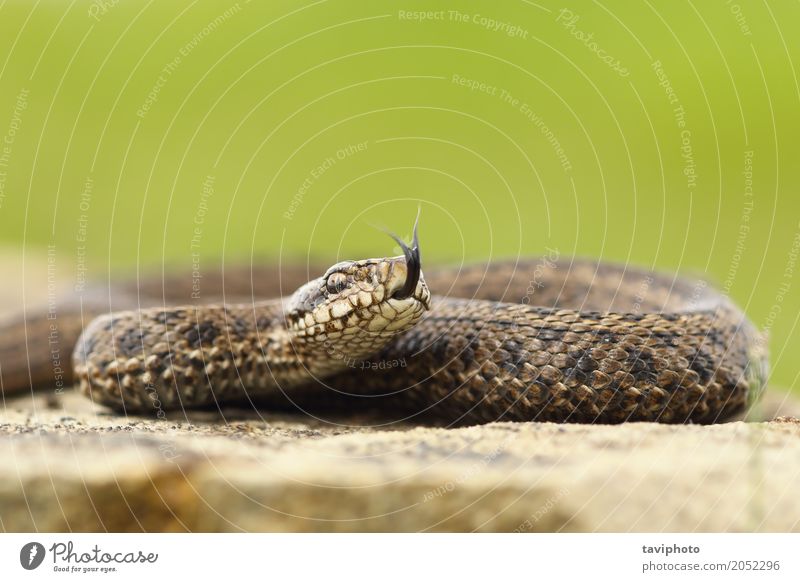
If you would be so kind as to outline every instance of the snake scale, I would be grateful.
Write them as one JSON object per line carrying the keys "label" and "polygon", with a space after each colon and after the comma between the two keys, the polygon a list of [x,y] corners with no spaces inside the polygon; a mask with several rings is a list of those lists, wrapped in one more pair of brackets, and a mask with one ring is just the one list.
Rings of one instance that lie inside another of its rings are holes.
{"label": "snake scale", "polygon": [[[745,411],[765,389],[767,358],[763,337],[728,298],[702,282],[612,263],[545,256],[422,271],[416,232],[411,247],[401,244],[403,256],[336,263],[310,282],[306,269],[283,269],[279,278],[264,268],[251,268],[237,277],[203,279],[206,298],[221,293],[229,300],[232,286],[250,301],[170,304],[177,297],[186,298],[186,277],[119,287],[116,301],[81,302],[81,308],[60,308],[61,349],[74,349],[72,366],[65,360],[64,375],[96,402],[127,413],[150,413],[183,408],[236,404],[321,409],[331,406],[379,408],[398,416],[422,415],[453,423],[478,423],[498,420],[609,423],[638,421],[714,423]],[[3,341],[0,352],[5,392],[53,381],[49,359],[29,341],[25,371],[16,365],[20,348]],[[290,286],[300,287],[292,294],[278,299],[259,299]],[[29,338],[36,335],[36,317],[24,323]],[[83,326],[84,319],[107,310],[111,312]],[[148,303],[152,306],[120,311],[116,304],[141,306]],[[7,338],[13,325],[5,322]]]}

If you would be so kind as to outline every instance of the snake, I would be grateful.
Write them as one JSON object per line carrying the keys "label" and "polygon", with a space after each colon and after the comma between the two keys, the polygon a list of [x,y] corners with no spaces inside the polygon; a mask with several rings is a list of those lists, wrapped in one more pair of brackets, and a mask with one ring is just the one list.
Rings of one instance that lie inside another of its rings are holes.
{"label": "snake", "polygon": [[[378,410],[402,418],[432,418],[453,424],[511,421],[618,423],[635,421],[708,424],[728,420],[748,410],[764,391],[769,368],[765,337],[728,297],[703,280],[593,259],[562,258],[559,253],[423,270],[416,223],[410,245],[393,235],[402,255],[337,262],[313,278],[300,267],[278,275],[252,267],[238,278],[243,302],[225,300],[233,277],[203,281],[212,295],[222,290],[224,300],[171,304],[169,293],[186,296],[186,276],[160,280],[149,289],[143,280],[93,304],[83,296],[79,308],[59,307],[60,350],[73,352],[71,360],[62,357],[61,376],[96,403],[125,414],[164,414],[171,410],[233,406],[287,406],[309,411],[331,408]],[[53,380],[52,351],[26,346],[28,368],[20,368],[20,342],[2,341],[0,347],[4,394]],[[42,314],[23,323],[29,338],[49,328]],[[18,337],[21,321],[0,323],[5,338]],[[262,299],[276,289],[297,284],[293,293]],[[117,310],[115,303],[136,307]]]}

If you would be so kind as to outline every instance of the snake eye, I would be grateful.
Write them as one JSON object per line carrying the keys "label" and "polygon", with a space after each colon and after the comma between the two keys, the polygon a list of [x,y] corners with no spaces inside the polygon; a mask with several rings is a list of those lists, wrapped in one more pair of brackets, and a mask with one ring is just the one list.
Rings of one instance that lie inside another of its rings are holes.
{"label": "snake eye", "polygon": [[348,284],[347,277],[343,273],[335,272],[328,277],[326,283],[326,289],[329,294],[338,294],[347,288]]}

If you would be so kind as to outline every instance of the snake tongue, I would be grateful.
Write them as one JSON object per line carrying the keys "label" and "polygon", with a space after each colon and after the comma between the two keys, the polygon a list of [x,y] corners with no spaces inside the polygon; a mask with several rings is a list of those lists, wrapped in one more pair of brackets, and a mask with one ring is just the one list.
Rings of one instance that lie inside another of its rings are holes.
{"label": "snake tongue", "polygon": [[414,225],[412,242],[410,249],[400,238],[393,234],[389,233],[392,238],[396,241],[403,251],[405,259],[407,272],[406,279],[403,285],[399,290],[395,292],[394,297],[398,299],[403,299],[412,296],[416,289],[421,273],[421,263],[418,236],[418,230],[419,212]]}

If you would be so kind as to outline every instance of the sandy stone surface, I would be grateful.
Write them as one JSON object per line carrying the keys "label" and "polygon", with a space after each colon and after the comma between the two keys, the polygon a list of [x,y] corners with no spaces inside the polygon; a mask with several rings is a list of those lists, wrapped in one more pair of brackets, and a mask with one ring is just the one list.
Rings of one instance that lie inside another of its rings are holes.
{"label": "sandy stone surface", "polygon": [[[167,417],[119,417],[71,391],[59,396],[45,393],[3,398],[0,408],[0,531],[682,531],[800,531],[800,420],[800,403],[777,390],[770,391],[748,420],[715,426],[669,426],[641,423],[618,426],[559,425],[538,423],[500,423],[456,429],[381,424],[379,419],[349,417],[334,425],[301,416],[226,410],[223,418],[205,411]],[[44,300],[49,276],[44,258],[29,252],[24,263],[18,253],[0,250],[7,281],[27,284],[0,287],[0,312],[18,310],[24,292],[27,304]],[[58,282],[70,281],[74,274],[58,273]]]}
{"label": "sandy stone surface", "polygon": [[6,531],[567,531],[792,531],[800,529],[800,421],[787,418],[769,422],[736,422],[714,426],[670,426],[642,423],[614,426],[559,425],[543,423],[501,423],[454,429],[394,425],[388,430],[355,425],[365,419],[351,419],[352,425],[333,425],[296,416],[226,410],[225,420],[209,412],[163,419],[114,416],[72,392],[58,397],[37,395],[6,401],[0,418],[0,527]]}

